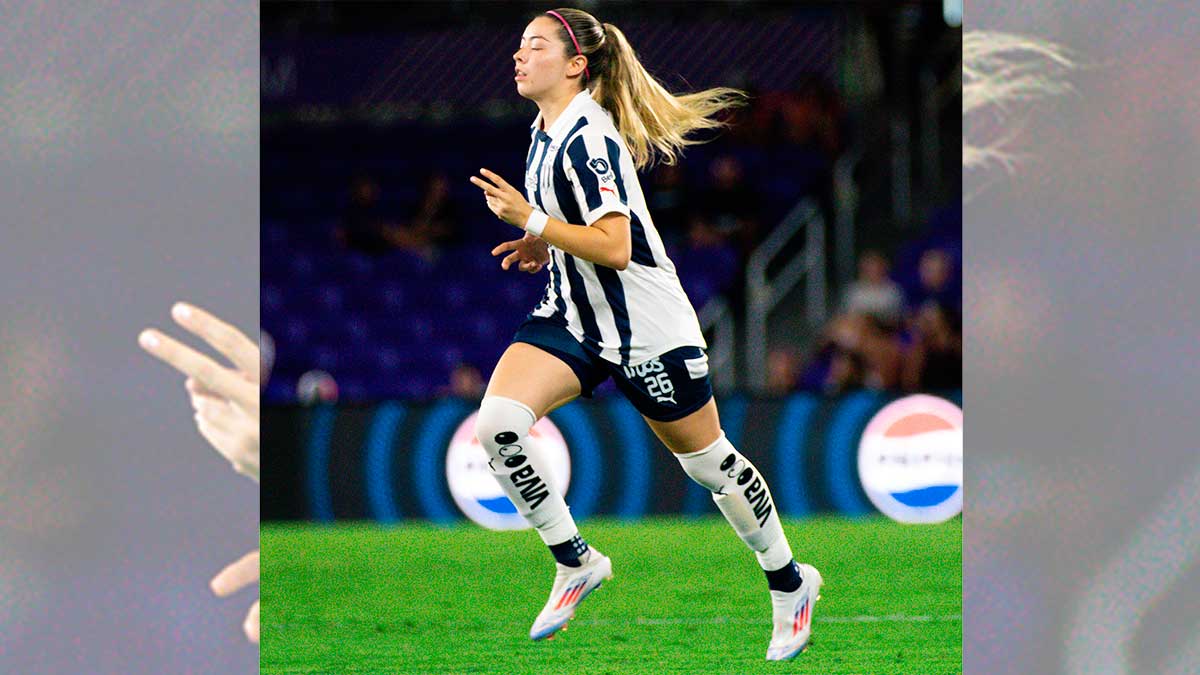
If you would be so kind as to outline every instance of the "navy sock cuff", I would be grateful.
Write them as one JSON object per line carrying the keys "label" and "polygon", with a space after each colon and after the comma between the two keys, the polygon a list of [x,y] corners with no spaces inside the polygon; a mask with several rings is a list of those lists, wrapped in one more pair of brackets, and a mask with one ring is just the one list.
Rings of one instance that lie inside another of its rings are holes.
{"label": "navy sock cuff", "polygon": [[572,567],[577,567],[581,566],[579,558],[588,551],[588,545],[577,533],[569,540],[560,544],[550,545],[549,548],[556,561],[560,564]]}
{"label": "navy sock cuff", "polygon": [[792,592],[798,589],[802,585],[802,580],[797,563],[793,560],[781,569],[770,571],[765,571],[768,583],[769,589],[775,591]]}

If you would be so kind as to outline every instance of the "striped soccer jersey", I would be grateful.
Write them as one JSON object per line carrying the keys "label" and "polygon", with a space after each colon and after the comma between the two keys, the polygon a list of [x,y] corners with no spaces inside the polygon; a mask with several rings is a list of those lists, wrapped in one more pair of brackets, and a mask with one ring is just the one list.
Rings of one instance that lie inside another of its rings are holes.
{"label": "striped soccer jersey", "polygon": [[589,226],[604,215],[617,212],[631,218],[632,257],[627,269],[620,271],[585,261],[551,246],[550,274],[544,297],[531,315],[550,319],[563,325],[585,348],[609,362],[623,366],[637,365],[681,346],[706,347],[699,323],[650,216],[631,156],[607,112],[584,89],[569,104],[551,128],[542,132],[540,113],[531,127],[532,142],[526,161],[525,188],[529,202],[551,216],[574,226]]}

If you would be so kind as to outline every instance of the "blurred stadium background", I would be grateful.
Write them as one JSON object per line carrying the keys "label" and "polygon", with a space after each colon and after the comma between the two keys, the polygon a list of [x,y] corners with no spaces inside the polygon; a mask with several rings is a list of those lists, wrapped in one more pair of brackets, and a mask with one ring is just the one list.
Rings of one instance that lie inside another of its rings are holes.
{"label": "blurred stadium background", "polygon": [[[658,167],[640,176],[655,218],[706,331],[726,428],[754,455],[776,460],[780,444],[824,466],[826,456],[852,448],[871,414],[903,392],[935,390],[956,401],[961,384],[960,30],[941,3],[816,4],[724,3],[601,3],[586,6],[624,30],[647,66],[674,90],[726,84],[743,88],[754,98],[712,142],[689,149],[677,167]],[[417,492],[397,467],[395,476],[374,476],[367,460],[373,443],[406,458],[443,451],[456,424],[468,412],[515,328],[541,296],[545,277],[502,272],[488,250],[518,233],[492,216],[466,178],[481,165],[520,181],[534,106],[515,94],[509,75],[516,36],[540,4],[451,2],[390,7],[351,3],[265,3],[262,18],[262,326],[276,347],[264,421],[269,477],[263,499],[263,519],[408,518],[455,519],[458,513],[408,499]],[[609,384],[597,401],[576,403],[564,434],[591,436],[599,465],[609,465],[609,448],[636,446],[637,465],[668,485],[642,480],[646,495],[619,495],[618,481],[601,481],[589,512],[610,513],[637,502],[636,512],[696,512],[712,508],[690,494],[679,472],[656,470],[665,457]],[[797,484],[792,514],[831,509],[855,515],[869,511],[852,474],[823,477],[810,471]],[[371,483],[403,484],[394,503],[372,510]]]}
{"label": "blurred stadium background", "polygon": [[[412,672],[509,672],[477,657],[496,648],[527,665],[552,657],[515,641],[525,633],[526,588],[543,594],[534,536],[482,531],[463,516],[446,477],[455,432],[476,407],[488,376],[515,329],[541,296],[545,277],[502,272],[488,251],[520,233],[492,216],[467,178],[481,166],[519,182],[535,106],[516,95],[510,75],[519,32],[543,4],[451,2],[430,4],[266,3],[262,15],[262,326],[275,353],[263,411],[263,673],[407,667]],[[706,331],[724,429],[767,475],[800,554],[836,569],[841,589],[823,620],[842,623],[818,663],[823,672],[958,672],[961,653],[961,520],[924,528],[901,527],[878,515],[859,483],[856,453],[866,422],[887,403],[910,392],[933,392],[961,405],[960,15],[938,3],[594,3],[582,6],[622,28],[648,68],[675,91],[727,84],[750,91],[752,99],[711,142],[689,149],[677,167],[657,167],[640,175],[655,220]],[[612,385],[550,414],[570,453],[569,503],[576,518],[609,549],[634,548],[621,564],[629,583],[674,588],[670,560],[724,528],[707,493],[690,482]],[[748,596],[702,610],[692,602],[628,603],[630,585],[590,617],[610,629],[572,637],[584,652],[630,662],[621,672],[643,672],[647,649],[691,673],[724,663],[744,673],[761,669],[762,607]],[[759,590],[751,560],[731,537],[705,551],[732,560],[705,583]],[[645,619],[663,627],[683,622],[712,645],[699,651],[648,629],[616,634]],[[509,576],[503,601],[466,571],[494,566]],[[480,602],[489,607],[487,622],[469,618]]]}
{"label": "blurred stadium background", "polygon": [[138,349],[136,336],[146,326],[158,326],[194,345],[168,317],[172,303],[183,298],[209,309],[251,334],[257,331],[259,242],[254,225],[258,210],[257,3],[220,0],[208,3],[102,0],[83,6],[74,2],[5,3],[0,9],[0,165],[0,514],[0,674],[75,673],[141,675],[181,673],[225,675],[256,672],[259,653],[240,630],[254,590],[221,600],[207,586],[218,570],[257,546],[259,489],[237,475],[197,432],[181,376]]}

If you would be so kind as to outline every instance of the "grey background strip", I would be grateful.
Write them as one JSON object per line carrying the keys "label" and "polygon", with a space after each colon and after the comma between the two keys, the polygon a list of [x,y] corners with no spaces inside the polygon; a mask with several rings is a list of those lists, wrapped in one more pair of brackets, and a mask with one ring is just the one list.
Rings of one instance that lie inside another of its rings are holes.
{"label": "grey background strip", "polygon": [[195,432],[182,378],[138,350],[135,336],[144,325],[155,325],[180,335],[167,314],[174,299],[189,299],[258,334],[258,6],[256,2],[63,1],[31,3],[0,1],[0,673],[249,673],[257,670],[257,649],[242,637],[240,625],[254,592],[223,600],[212,597],[207,582],[221,567],[257,546],[258,489],[235,473]]}
{"label": "grey background strip", "polygon": [[1015,130],[1011,147],[1027,155],[1011,176],[995,170],[966,172],[964,233],[965,265],[966,534],[964,556],[965,673],[1200,673],[1200,570],[1199,419],[1195,391],[1200,372],[1197,262],[1200,258],[1200,24],[1194,2],[1090,3],[1044,0],[978,0],[967,5],[965,29],[1006,30],[1053,40],[1074,50],[1080,65],[1069,78],[1076,92],[963,128]]}

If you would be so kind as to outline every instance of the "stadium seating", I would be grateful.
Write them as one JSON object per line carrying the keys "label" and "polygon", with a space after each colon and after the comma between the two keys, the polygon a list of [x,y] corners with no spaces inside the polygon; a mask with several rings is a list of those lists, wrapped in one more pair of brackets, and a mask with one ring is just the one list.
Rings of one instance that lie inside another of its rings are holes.
{"label": "stadium seating", "polygon": [[[462,362],[476,366],[486,377],[516,328],[541,297],[546,277],[503,272],[489,253],[492,246],[519,233],[490,215],[468,177],[483,164],[519,183],[528,129],[519,123],[505,129],[475,125],[376,129],[355,126],[309,127],[294,135],[280,129],[264,134],[262,201],[262,327],[277,340],[276,364],[265,396],[271,401],[292,401],[299,376],[312,368],[328,371],[337,381],[342,401],[434,397],[448,383],[450,371]],[[460,220],[458,241],[432,261],[401,251],[373,257],[344,249],[333,238],[353,175],[369,172],[381,185],[380,210],[383,216],[401,223],[415,211],[423,178],[431,171],[415,158],[439,156],[438,169],[451,177],[451,194]],[[810,151],[794,147],[766,151],[716,142],[690,150],[685,162],[689,182],[702,189],[711,157],[733,153],[746,168],[748,180],[762,187],[763,222],[774,222],[814,185],[825,165]],[[692,250],[682,243],[684,233],[664,232],[685,289],[696,308],[732,287],[740,275],[739,253],[727,248]],[[452,140],[459,148],[477,142],[482,151],[472,156],[436,152]],[[771,168],[787,166],[786,180]]]}

